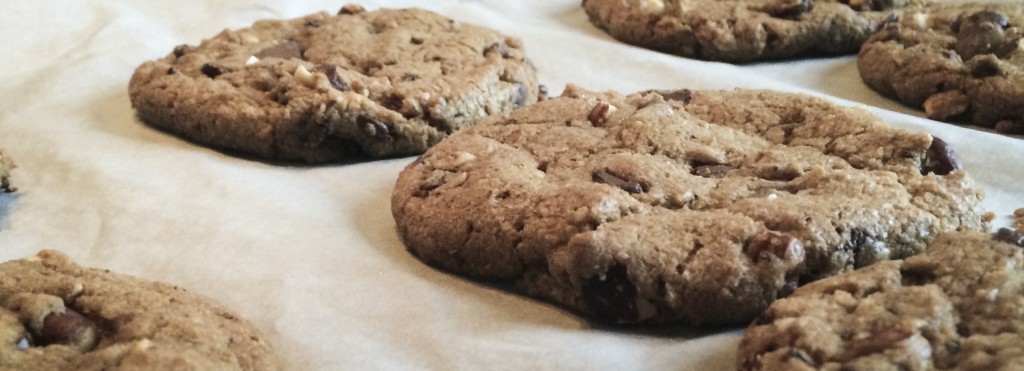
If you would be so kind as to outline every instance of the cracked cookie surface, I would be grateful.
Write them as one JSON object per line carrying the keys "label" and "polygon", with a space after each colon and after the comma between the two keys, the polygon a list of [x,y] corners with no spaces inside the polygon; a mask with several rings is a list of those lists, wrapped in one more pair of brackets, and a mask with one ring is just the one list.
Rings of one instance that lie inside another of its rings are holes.
{"label": "cracked cookie surface", "polygon": [[936,120],[965,122],[992,128],[1006,134],[1024,134],[1024,4],[970,5],[925,7],[923,11],[907,13],[901,17],[892,19],[866,41],[858,55],[858,68],[864,82],[879,93],[924,110],[928,117]]}
{"label": "cracked cookie surface", "polygon": [[958,232],[941,235],[921,254],[902,260],[887,261],[849,273],[815,282],[798,289],[792,296],[773,303],[747,330],[740,344],[738,364],[740,370],[926,370],[1008,370],[1024,368],[1024,303],[1021,299],[1024,280],[1024,238],[1009,229],[1003,229],[995,236],[978,232]]}
{"label": "cracked cookie surface", "polygon": [[113,369],[152,370],[164,369],[187,370],[277,370],[278,366],[267,344],[247,321],[209,299],[187,292],[179,287],[139,279],[102,270],[79,267],[63,254],[52,250],[45,250],[33,257],[0,264],[0,370],[90,370]]}
{"label": "cracked cookie surface", "polygon": [[336,15],[320,13],[290,20],[263,20],[246,29],[226,30],[196,46],[181,45],[165,58],[145,63],[136,69],[128,87],[132,104],[142,121],[202,144],[271,159],[314,163],[418,154],[453,131],[472,125],[484,116],[503,113],[539,99],[534,67],[525,59],[520,41],[485,28],[461,23],[421,9],[364,11],[360,6],[347,5]]}
{"label": "cracked cookie surface", "polygon": [[758,90],[646,92],[625,96],[614,93],[593,93],[569,85],[562,96],[492,119],[443,141],[402,170],[392,197],[392,210],[401,236],[410,250],[428,264],[482,280],[513,282],[521,292],[614,322],[677,322],[695,324],[734,324],[748,322],[770,303],[801,284],[886,259],[905,257],[921,251],[936,233],[961,229],[985,229],[981,207],[982,196],[945,143],[928,135],[890,128],[865,110],[841,107],[811,96]]}
{"label": "cracked cookie surface", "polygon": [[731,62],[745,62],[811,55],[853,54],[885,18],[897,11],[924,2],[913,0],[844,0],[834,1],[812,0],[583,0],[583,6],[592,22],[620,41],[684,57]]}

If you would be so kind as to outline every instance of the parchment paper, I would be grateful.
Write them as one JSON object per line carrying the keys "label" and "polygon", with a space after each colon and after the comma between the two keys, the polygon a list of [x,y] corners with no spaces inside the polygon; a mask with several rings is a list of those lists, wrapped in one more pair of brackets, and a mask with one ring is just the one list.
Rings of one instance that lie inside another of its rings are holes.
{"label": "parchment paper", "polygon": [[[172,283],[214,298],[252,321],[268,337],[285,370],[393,369],[589,369],[712,370],[732,368],[740,328],[697,329],[681,326],[630,328],[597,325],[555,307],[428,268],[407,253],[397,237],[390,211],[390,194],[398,173],[412,158],[326,166],[286,166],[243,159],[195,145],[141,124],[135,117],[127,97],[127,81],[137,64],[165,55],[178,43],[194,44],[226,27],[244,27],[261,18],[290,18],[322,10],[336,12],[342,2],[266,0],[104,1],[14,0],[0,14],[0,39],[4,51],[0,66],[0,146],[21,165],[14,173],[17,194],[0,196],[0,261],[28,256],[45,247],[64,251],[81,264]],[[831,95],[841,104],[864,105],[898,127],[928,131],[949,141],[963,156],[969,171],[988,194],[986,205],[998,215],[997,225],[1007,225],[1013,208],[1024,207],[1023,178],[1024,140],[926,120],[921,113],[875,94],[860,82],[852,56],[737,66],[683,59],[618,43],[590,24],[576,0],[466,1],[363,1],[366,8],[422,6],[464,22],[485,25],[522,38],[542,80],[556,96],[567,82],[592,89],[628,92],[645,89],[757,87]]]}

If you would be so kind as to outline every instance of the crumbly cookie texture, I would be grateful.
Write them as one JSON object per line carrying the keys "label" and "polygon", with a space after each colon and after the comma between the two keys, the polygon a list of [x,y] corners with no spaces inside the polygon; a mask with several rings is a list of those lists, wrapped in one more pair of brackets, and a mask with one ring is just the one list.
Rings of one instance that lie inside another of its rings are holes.
{"label": "crumbly cookie texture", "polygon": [[0,370],[89,370],[114,369],[139,370],[277,370],[278,366],[267,344],[248,322],[212,301],[177,287],[100,270],[79,267],[65,255],[57,251],[45,250],[33,257],[0,264]]}
{"label": "crumbly cookie texture", "polygon": [[811,0],[583,0],[583,6],[592,22],[620,41],[685,57],[732,62],[743,62],[794,57],[805,55],[854,54],[872,31],[887,17],[907,7],[918,5],[926,1],[910,0],[845,0],[833,1]]}
{"label": "crumbly cookie texture", "polygon": [[1024,135],[1024,4],[970,4],[968,5],[929,7],[924,11],[912,12],[890,19],[882,29],[868,39],[859,53],[858,66],[863,81],[876,91],[910,105],[923,108],[928,117],[937,120],[964,122],[992,128],[1003,133]]}
{"label": "crumbly cookie texture", "polygon": [[469,126],[488,115],[504,113],[539,99],[534,67],[525,58],[520,40],[482,27],[461,23],[428,11],[415,9],[365,11],[358,5],[347,5],[336,15],[319,13],[292,20],[263,20],[246,29],[226,30],[196,46],[180,45],[167,57],[144,63],[134,72],[129,87],[130,99],[140,118],[150,125],[183,136],[201,144],[277,160],[299,160],[313,163],[418,154],[450,133]]}
{"label": "crumbly cookie texture", "polygon": [[11,172],[16,166],[9,156],[5,155],[1,149],[0,151],[0,193],[8,193],[16,191],[10,180]]}
{"label": "crumbly cookie texture", "polygon": [[995,236],[977,232],[961,232],[942,235],[922,254],[901,260],[883,262],[857,271],[808,284],[789,297],[773,303],[747,330],[740,344],[738,364],[740,370],[1013,370],[1024,368],[1024,290],[1024,238],[1009,229],[1003,229]]}
{"label": "crumbly cookie texture", "polygon": [[863,109],[841,107],[811,96],[759,90],[646,92],[625,96],[614,93],[593,93],[569,85],[562,96],[501,116],[443,140],[400,173],[392,199],[392,210],[400,234],[411,251],[427,263],[477,279],[513,282],[525,293],[615,322],[678,322],[694,324],[736,324],[748,321],[775,300],[801,284],[880,261],[917,254],[937,233],[961,229],[987,229],[981,206],[982,194],[961,167],[953,151],[938,138],[891,128]]}

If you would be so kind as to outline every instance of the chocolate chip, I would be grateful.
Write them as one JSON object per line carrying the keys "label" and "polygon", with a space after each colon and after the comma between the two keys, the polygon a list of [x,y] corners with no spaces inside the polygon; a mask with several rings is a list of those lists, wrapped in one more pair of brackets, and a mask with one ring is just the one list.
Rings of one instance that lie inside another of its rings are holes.
{"label": "chocolate chip", "polygon": [[193,47],[189,45],[185,44],[181,44],[181,45],[176,46],[173,51],[173,55],[177,58],[180,58],[193,49]]}
{"label": "chocolate chip", "polygon": [[1000,74],[1000,68],[995,60],[989,59],[979,59],[974,65],[971,69],[971,75],[976,78],[983,78],[988,77],[995,76]]}
{"label": "chocolate chip", "polygon": [[615,107],[607,103],[603,102],[598,102],[592,109],[588,115],[588,119],[592,125],[599,126],[605,122],[611,113],[615,111]]}
{"label": "chocolate chip", "polygon": [[321,26],[321,22],[320,22],[316,20],[312,20],[308,22],[307,21],[306,26],[314,28],[317,28]]}
{"label": "chocolate chip", "polygon": [[341,82],[337,70],[337,66],[333,64],[321,64],[314,67],[314,72],[323,73],[327,78],[332,87],[340,91],[344,91],[347,90],[347,85]]}
{"label": "chocolate chip", "polygon": [[935,273],[926,267],[907,266],[904,262],[904,265],[900,267],[901,281],[902,286],[918,286],[932,283],[936,278]]}
{"label": "chocolate chip", "polygon": [[684,104],[688,104],[692,99],[692,91],[688,89],[680,89],[682,90],[668,91],[663,91],[659,92],[663,98],[669,100],[678,101]]}
{"label": "chocolate chip", "polygon": [[416,45],[421,45],[424,43],[425,39],[421,37],[414,36],[410,38],[410,43]]}
{"label": "chocolate chip", "polygon": [[1006,242],[1020,247],[1024,247],[1024,234],[1019,233],[1013,229],[1007,228],[1000,228],[994,236],[995,240]]}
{"label": "chocolate chip", "polygon": [[365,8],[358,4],[346,4],[339,10],[338,15],[348,15],[357,14],[365,12]]}
{"label": "chocolate chip", "polygon": [[932,143],[926,153],[926,157],[922,160],[921,171],[922,175],[927,175],[931,173],[942,176],[946,175],[955,170],[963,169],[963,164],[956,152],[944,141],[937,137],[933,137]]}
{"label": "chocolate chip", "polygon": [[981,22],[991,23],[999,26],[1002,28],[1006,28],[1009,26],[1009,22],[1008,18],[1004,15],[1000,13],[988,10],[984,10],[975,13],[970,16],[969,20],[974,23],[983,23]]}
{"label": "chocolate chip", "polygon": [[54,312],[45,317],[43,321],[43,326],[38,333],[34,334],[34,338],[39,344],[44,346],[54,344],[67,345],[82,352],[90,351],[95,347],[99,339],[97,327],[94,323],[77,312],[66,307],[63,313]]}
{"label": "chocolate chip", "polygon": [[527,89],[525,85],[520,82],[517,87],[517,94],[516,99],[514,102],[514,108],[518,108],[524,106],[526,103],[528,93]]}
{"label": "chocolate chip", "polygon": [[367,131],[372,136],[378,138],[386,138],[391,139],[390,135],[392,131],[389,126],[383,122],[374,118],[361,115],[356,120],[357,125]]}
{"label": "chocolate chip", "polygon": [[630,280],[626,266],[619,263],[614,263],[603,276],[596,276],[589,279],[582,285],[582,299],[589,309],[597,316],[620,322],[632,322],[638,319],[638,309],[636,303],[637,289]]}
{"label": "chocolate chip", "polygon": [[962,21],[959,25],[957,39],[954,48],[963,58],[968,60],[976,55],[992,53],[1001,50],[1006,38],[1004,30],[1007,24],[1006,18],[1000,14],[987,11],[983,11],[970,16],[966,22]]}
{"label": "chocolate chip", "polygon": [[253,55],[260,59],[269,58],[292,59],[303,59],[304,46],[294,41],[289,41],[278,44],[265,48]]}
{"label": "chocolate chip", "polygon": [[212,79],[224,73],[224,71],[220,67],[207,63],[201,67],[200,71],[206,76]]}
{"label": "chocolate chip", "polygon": [[174,75],[179,73],[180,71],[176,68],[172,66],[171,68],[170,66],[166,72],[167,75]]}
{"label": "chocolate chip", "polygon": [[764,11],[774,17],[781,18],[795,18],[802,14],[810,11],[813,6],[813,0],[775,0],[764,9]]}
{"label": "chocolate chip", "polygon": [[722,178],[726,176],[733,168],[727,165],[701,165],[703,166],[692,167],[691,174],[707,178]]}
{"label": "chocolate chip", "polygon": [[629,182],[605,170],[600,170],[592,172],[592,179],[593,181],[610,185],[620,188],[628,193],[635,194],[643,193],[646,187],[640,183],[633,182]]}
{"label": "chocolate chip", "polygon": [[854,258],[854,266],[859,268],[863,266],[868,265],[861,256],[863,255],[866,245],[874,241],[868,234],[867,231],[860,228],[853,228],[850,232],[845,242],[842,243],[838,248],[839,250],[848,252]]}

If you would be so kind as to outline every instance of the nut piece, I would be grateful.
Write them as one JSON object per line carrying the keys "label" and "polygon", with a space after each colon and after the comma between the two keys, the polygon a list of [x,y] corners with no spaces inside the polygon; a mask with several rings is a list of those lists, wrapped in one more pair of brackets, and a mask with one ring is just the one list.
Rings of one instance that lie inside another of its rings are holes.
{"label": "nut piece", "polygon": [[934,94],[925,100],[923,107],[928,117],[935,120],[944,120],[950,117],[961,114],[967,110],[970,105],[970,100],[968,96],[959,90],[951,90]]}
{"label": "nut piece", "polygon": [[639,313],[636,301],[637,289],[630,279],[627,267],[620,263],[610,266],[604,275],[589,278],[581,287],[583,301],[594,314],[603,318],[618,322],[633,322],[638,319]]}
{"label": "nut piece", "polygon": [[305,85],[311,87],[315,86],[315,76],[311,73],[303,66],[299,65],[296,69],[294,73],[296,80]]}
{"label": "nut piece", "polygon": [[346,4],[339,10],[338,15],[348,15],[357,14],[365,12],[365,8],[358,4]]}
{"label": "nut piece", "polygon": [[77,312],[69,308],[65,308],[63,313],[53,312],[43,319],[43,326],[33,338],[41,345],[61,344],[69,346],[81,352],[87,352],[95,348],[99,340],[98,330],[95,324]]}
{"label": "nut piece", "polygon": [[599,102],[591,111],[588,116],[588,120],[595,126],[598,126],[606,121],[607,121],[608,117],[618,109],[614,106],[603,102]]}
{"label": "nut piece", "polygon": [[750,239],[745,248],[745,252],[754,262],[759,262],[764,253],[773,255],[783,260],[792,259],[801,262],[804,260],[805,251],[802,242],[796,238],[789,235],[769,230],[761,232]]}

